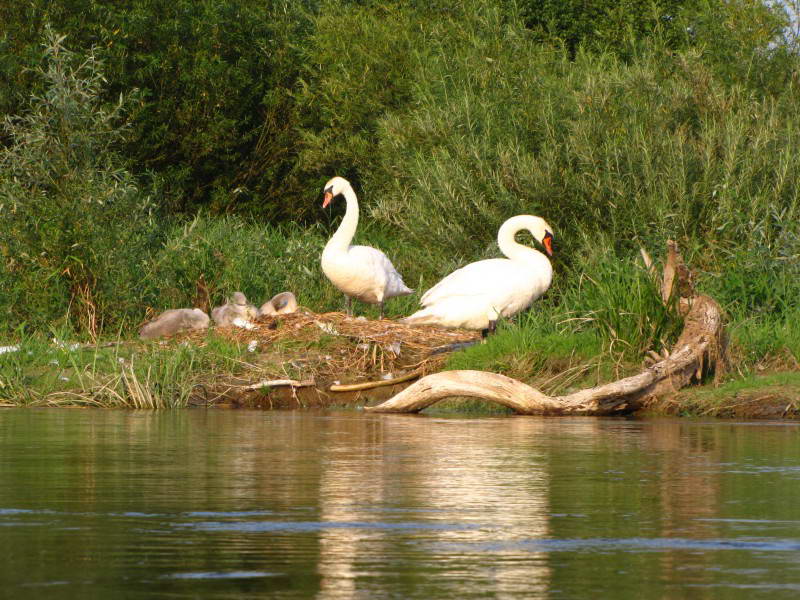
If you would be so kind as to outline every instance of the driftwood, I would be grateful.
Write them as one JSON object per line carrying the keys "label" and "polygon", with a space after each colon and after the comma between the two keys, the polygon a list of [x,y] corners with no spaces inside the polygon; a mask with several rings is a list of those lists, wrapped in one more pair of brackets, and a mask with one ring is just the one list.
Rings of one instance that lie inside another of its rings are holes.
{"label": "driftwood", "polygon": [[[694,378],[700,378],[704,370],[717,363],[722,346],[722,316],[720,306],[709,296],[702,295],[691,298],[680,298],[679,309],[687,311],[682,334],[674,346],[671,353],[637,375],[563,396],[551,397],[528,385],[500,374],[469,370],[442,372],[426,376],[382,404],[364,409],[368,411],[388,413],[409,413],[418,412],[441,400],[452,397],[474,397],[505,405],[520,414],[555,415],[605,415],[629,413],[639,409],[650,399],[682,388]],[[670,243],[665,271],[667,285],[662,285],[665,301],[669,300],[677,281],[685,278],[689,270],[679,268],[681,262],[674,243]]]}
{"label": "driftwood", "polygon": [[237,389],[244,390],[256,390],[267,387],[280,387],[287,386],[295,388],[296,387],[307,387],[314,386],[315,382],[313,379],[300,381],[289,379],[281,379],[277,380],[263,380],[253,384],[241,386]]}
{"label": "driftwood", "polygon": [[421,368],[403,375],[395,378],[350,384],[335,384],[330,386],[329,391],[334,392],[341,392],[358,391],[397,384],[419,377],[422,373]]}

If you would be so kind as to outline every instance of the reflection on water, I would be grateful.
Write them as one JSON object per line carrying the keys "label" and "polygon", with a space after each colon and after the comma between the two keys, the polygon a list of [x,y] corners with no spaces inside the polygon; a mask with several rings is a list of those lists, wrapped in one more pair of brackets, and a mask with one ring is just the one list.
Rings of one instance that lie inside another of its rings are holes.
{"label": "reflection on water", "polygon": [[0,577],[11,597],[108,597],[113,595],[182,598],[663,598],[748,598],[759,591],[778,598],[794,598],[800,586],[799,535],[800,448],[797,425],[789,424],[512,417],[472,419],[322,413],[226,411],[135,412],[15,409],[0,412]]}

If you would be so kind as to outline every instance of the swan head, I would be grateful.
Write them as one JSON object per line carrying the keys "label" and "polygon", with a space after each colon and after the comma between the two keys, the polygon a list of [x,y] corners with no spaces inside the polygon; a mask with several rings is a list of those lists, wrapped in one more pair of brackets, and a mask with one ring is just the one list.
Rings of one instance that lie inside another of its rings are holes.
{"label": "swan head", "polygon": [[498,233],[498,243],[502,246],[502,241],[507,237],[512,239],[517,232],[523,229],[527,229],[531,234],[544,248],[548,256],[552,256],[554,251],[553,246],[554,237],[552,233],[552,229],[546,221],[541,217],[530,215],[517,215],[507,220],[501,227]]}
{"label": "swan head", "polygon": [[347,189],[351,187],[349,182],[342,177],[336,176],[329,180],[325,185],[323,191],[323,203],[322,207],[326,208],[333,198],[341,194]]}
{"label": "swan head", "polygon": [[233,292],[232,299],[233,303],[236,305],[242,306],[247,304],[247,300],[245,295],[241,292]]}
{"label": "swan head", "polygon": [[531,217],[531,221],[529,222],[528,229],[535,239],[540,242],[545,249],[548,256],[552,257],[554,252],[553,245],[554,237],[552,233],[552,229],[546,221],[540,217]]}

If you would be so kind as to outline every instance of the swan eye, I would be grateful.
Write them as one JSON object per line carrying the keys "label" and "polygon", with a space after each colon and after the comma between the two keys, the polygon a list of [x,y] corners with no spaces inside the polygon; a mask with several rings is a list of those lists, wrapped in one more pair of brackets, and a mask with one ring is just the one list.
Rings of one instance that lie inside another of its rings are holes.
{"label": "swan eye", "polygon": [[546,231],[544,236],[542,240],[542,243],[546,250],[548,255],[551,256],[553,255],[553,237],[552,232]]}

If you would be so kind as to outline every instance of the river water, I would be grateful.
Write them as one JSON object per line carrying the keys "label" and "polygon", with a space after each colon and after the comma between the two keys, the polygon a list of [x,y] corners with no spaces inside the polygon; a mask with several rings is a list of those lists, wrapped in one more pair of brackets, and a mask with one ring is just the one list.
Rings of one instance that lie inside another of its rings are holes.
{"label": "river water", "polygon": [[797,598],[800,593],[800,428],[793,423],[521,417],[459,418],[366,415],[359,412],[324,413],[197,410],[151,412],[67,409],[0,409],[0,598],[365,598],[660,598]]}

